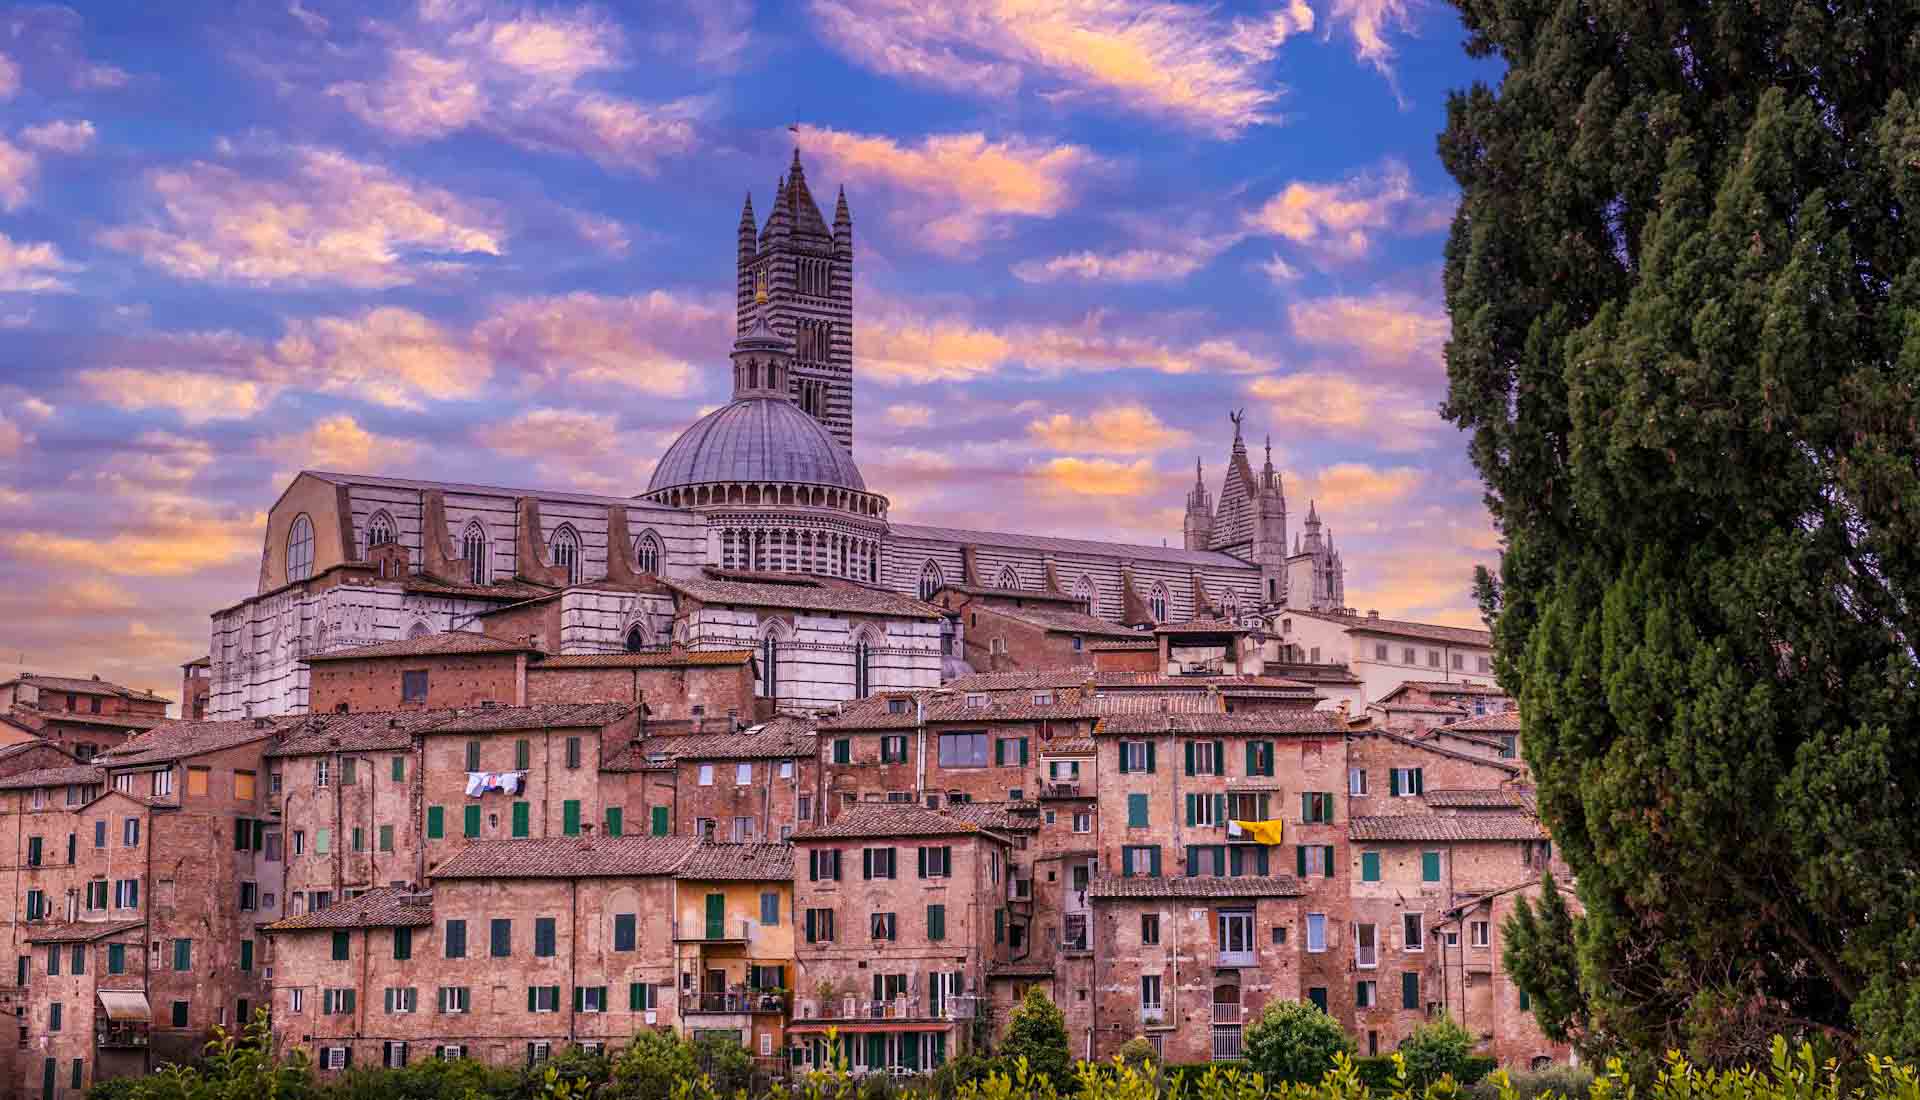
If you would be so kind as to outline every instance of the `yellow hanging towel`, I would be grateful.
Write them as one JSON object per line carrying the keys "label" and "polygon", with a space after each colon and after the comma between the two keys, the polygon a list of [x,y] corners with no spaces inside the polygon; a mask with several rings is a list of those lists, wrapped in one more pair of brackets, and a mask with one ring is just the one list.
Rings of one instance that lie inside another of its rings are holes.
{"label": "yellow hanging towel", "polygon": [[1249,839],[1262,845],[1279,845],[1283,843],[1284,822],[1280,820],[1250,821],[1233,820],[1229,824],[1229,837],[1235,839]]}

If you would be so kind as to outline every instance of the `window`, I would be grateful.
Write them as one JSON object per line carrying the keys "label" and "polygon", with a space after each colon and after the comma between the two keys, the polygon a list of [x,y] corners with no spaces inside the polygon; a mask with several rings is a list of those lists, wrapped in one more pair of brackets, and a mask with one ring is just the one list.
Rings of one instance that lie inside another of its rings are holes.
{"label": "window", "polygon": [[606,1009],[606,986],[591,986],[589,987],[575,987],[575,1011],[583,1013],[604,1013]]}
{"label": "window", "polygon": [[945,939],[945,904],[930,904],[927,908],[927,939],[934,942],[941,941]]}
{"label": "window", "polygon": [[1420,1005],[1420,974],[1416,971],[1404,971],[1402,975],[1402,1009],[1418,1009]]}
{"label": "window", "polygon": [[1148,598],[1148,608],[1151,616],[1155,622],[1166,622],[1169,601],[1168,592],[1164,584],[1156,582],[1151,591]]}
{"label": "window", "polygon": [[1161,870],[1161,859],[1159,847],[1150,845],[1128,845],[1122,847],[1122,877],[1136,876],[1159,877]]}
{"label": "window", "polygon": [[1426,883],[1439,883],[1442,879],[1442,870],[1441,851],[1424,851],[1422,855],[1422,881]]}
{"label": "window", "polygon": [[737,763],[734,782],[736,786],[750,785],[752,781],[752,771],[753,765],[749,762]]}
{"label": "window", "polygon": [[1326,951],[1326,915],[1322,913],[1308,913],[1307,917],[1306,948],[1308,952],[1317,953]]}
{"label": "window", "polygon": [[123,847],[130,848],[136,848],[140,845],[141,819],[136,817],[123,819]]}
{"label": "window", "polygon": [[817,849],[809,851],[809,877],[811,881],[837,881],[840,877],[840,852],[836,850],[824,850]]}
{"label": "window", "polygon": [[1411,797],[1421,795],[1424,791],[1422,769],[1417,768],[1396,768],[1390,770],[1390,793],[1392,797]]}
{"label": "window", "polygon": [[417,989],[410,987],[389,987],[384,990],[385,1011],[389,1014],[409,1014],[417,1011]]}
{"label": "window", "polygon": [[205,797],[209,793],[211,768],[189,766],[187,770],[186,792],[189,796],[198,797]]}
{"label": "window", "polygon": [[139,879],[121,879],[114,882],[114,907],[118,909],[135,909],[139,907]]}
{"label": "window", "polygon": [[486,585],[489,580],[489,542],[484,529],[478,521],[469,521],[462,537],[463,558],[468,564],[469,580],[476,585]]}
{"label": "window", "polygon": [[658,574],[661,563],[661,549],[659,540],[650,530],[642,533],[635,539],[634,550],[634,558],[640,572],[651,574]]}
{"label": "window", "polygon": [[151,794],[156,797],[164,797],[171,796],[173,792],[173,771],[169,768],[159,770],[152,773]]}
{"label": "window", "polygon": [[253,911],[258,909],[258,883],[249,881],[241,881],[239,887],[238,908],[242,911]]}
{"label": "window", "polygon": [[812,908],[805,911],[805,942],[813,943],[818,942],[827,943],[834,942],[834,911],[830,908]]}
{"label": "window", "polygon": [[512,804],[511,813],[511,835],[515,838],[526,838],[530,836],[530,803],[523,801],[519,801]]}
{"label": "window", "polygon": [[906,763],[908,752],[908,738],[904,735],[883,735],[880,740],[880,758],[882,763]]}
{"label": "window", "polygon": [[177,972],[186,972],[192,970],[192,953],[193,941],[189,938],[178,938],[173,941],[173,969]]}
{"label": "window", "polygon": [[1368,980],[1356,982],[1356,1008],[1373,1008],[1378,1006],[1377,981]]}
{"label": "window", "polygon": [[251,771],[238,771],[234,772],[234,798],[239,801],[252,801],[256,796],[256,773]]}
{"label": "window", "polygon": [[1334,798],[1330,792],[1303,792],[1301,819],[1303,824],[1323,823],[1330,824],[1334,819]]}
{"label": "window", "polygon": [[402,703],[425,703],[428,698],[428,689],[429,675],[427,670],[407,670],[402,672]]}
{"label": "window", "polygon": [[875,879],[896,879],[896,849],[889,847],[884,848],[863,848],[863,878],[870,880]]}
{"label": "window", "polygon": [[974,768],[987,766],[988,756],[988,736],[984,733],[942,733],[939,742],[939,765],[948,768]]}
{"label": "window", "polygon": [[1160,975],[1141,975],[1141,1006],[1143,1011],[1156,1012],[1160,1011],[1162,1006],[1162,979]]}
{"label": "window", "polygon": [[1073,814],[1073,832],[1080,834],[1091,833],[1092,813],[1087,811],[1080,811]]}
{"label": "window", "polygon": [[446,923],[444,931],[444,957],[451,959],[466,957],[467,939],[466,921],[462,919],[449,919]]}
{"label": "window", "polygon": [[1370,923],[1361,923],[1355,925],[1355,958],[1357,967],[1370,969],[1378,966],[1378,942],[1377,925]]}
{"label": "window", "polygon": [[1403,940],[1404,949],[1408,951],[1424,951],[1424,913],[1411,912],[1402,914]]}
{"label": "window", "polygon": [[512,920],[508,918],[495,918],[490,920],[489,933],[489,956],[497,958],[503,958],[512,956]]}
{"label": "window", "polygon": [[700,763],[698,767],[698,776],[697,781],[700,786],[712,786],[714,781],[714,765],[710,763]]}
{"label": "window", "polygon": [[892,941],[897,939],[896,917],[895,913],[885,913],[877,912],[870,915],[870,924],[871,938],[877,941],[881,940]]}
{"label": "window", "polygon": [[582,558],[580,537],[570,524],[562,524],[553,534],[549,543],[550,559],[553,566],[564,571],[567,584],[574,585],[581,582]]}
{"label": "window", "polygon": [[309,517],[304,512],[294,519],[287,536],[285,562],[286,578],[289,583],[306,580],[312,576],[314,564],[314,527]]}
{"label": "window", "polygon": [[731,840],[735,843],[752,843],[755,839],[755,819],[750,816],[735,816],[732,820],[732,831]]}
{"label": "window", "polygon": [[1217,775],[1224,774],[1224,762],[1221,758],[1220,743],[1213,741],[1188,741],[1185,746],[1186,752],[1186,775]]}
{"label": "window", "polygon": [[918,593],[922,600],[930,600],[935,593],[944,585],[942,571],[936,562],[929,560],[924,563],[920,576]]}
{"label": "window", "polygon": [[1367,796],[1367,773],[1365,769],[1353,768],[1349,770],[1349,796]]}
{"label": "window", "polygon": [[328,788],[331,783],[331,763],[328,758],[322,757],[315,761],[314,775],[316,788]]}
{"label": "window", "polygon": [[1160,943],[1160,915],[1153,913],[1141,915],[1141,926],[1140,937],[1142,945],[1156,945]]}
{"label": "window", "polygon": [[1381,853],[1376,851],[1369,851],[1361,853],[1362,882],[1381,882]]}
{"label": "window", "polygon": [[1374,647],[1374,656],[1376,660],[1385,661],[1389,659],[1388,653],[1389,647],[1384,643],[1376,643]]}
{"label": "window", "polygon": [[1490,940],[1490,921],[1471,921],[1469,925],[1469,942],[1472,947],[1481,948],[1489,946]]}
{"label": "window", "polygon": [[439,1012],[446,1014],[463,1014],[470,1011],[470,989],[466,987],[441,987],[438,991],[437,1002]]}
{"label": "window", "polygon": [[535,920],[534,957],[553,957],[556,953],[556,922],[554,918],[542,917]]}
{"label": "window", "polygon": [[412,927],[397,927],[392,931],[393,945],[393,959],[403,961],[411,958],[412,935]]}
{"label": "window", "polygon": [[1334,874],[1335,847],[1331,845],[1315,845],[1301,844],[1296,847],[1296,873],[1298,877],[1304,878],[1315,875],[1331,878]]}
{"label": "window", "polygon": [[995,738],[995,766],[1025,766],[1028,762],[1028,753],[1029,743],[1028,738],[1023,737],[1005,738]]}
{"label": "window", "polygon": [[952,876],[952,850],[950,845],[934,846],[918,848],[919,878],[946,878]]}
{"label": "window", "polygon": [[1144,793],[1132,793],[1127,796],[1128,819],[1127,824],[1129,828],[1144,828],[1149,827],[1149,796]]}
{"label": "window", "polygon": [[1490,658],[1486,656],[1478,656],[1476,659],[1476,671],[1482,674],[1486,674],[1490,673]]}
{"label": "window", "polygon": [[[528,1010],[537,1013],[553,1013],[559,1011],[559,986],[530,986],[528,990]],[[542,1046],[546,1044],[536,1044]]]}

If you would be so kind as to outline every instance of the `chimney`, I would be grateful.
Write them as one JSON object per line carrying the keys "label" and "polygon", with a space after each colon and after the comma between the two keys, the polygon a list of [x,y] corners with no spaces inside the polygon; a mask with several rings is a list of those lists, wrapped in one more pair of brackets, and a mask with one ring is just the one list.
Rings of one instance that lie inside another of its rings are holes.
{"label": "chimney", "polygon": [[400,726],[397,716],[392,716],[390,715],[387,720],[387,729],[398,729]]}
{"label": "chimney", "polygon": [[1376,609],[1369,609],[1367,613],[1367,618],[1371,621],[1377,621],[1380,617],[1379,611]]}

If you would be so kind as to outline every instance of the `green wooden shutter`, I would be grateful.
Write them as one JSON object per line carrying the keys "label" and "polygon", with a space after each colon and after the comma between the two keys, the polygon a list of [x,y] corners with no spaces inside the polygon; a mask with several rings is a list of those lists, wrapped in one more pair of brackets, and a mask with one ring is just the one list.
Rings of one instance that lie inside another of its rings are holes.
{"label": "green wooden shutter", "polygon": [[1307,849],[1305,845],[1296,845],[1296,876],[1304,879],[1307,875]]}
{"label": "green wooden shutter", "polygon": [[1245,773],[1250,776],[1259,774],[1258,757],[1258,742],[1250,741],[1245,744]]}
{"label": "green wooden shutter", "polygon": [[1128,827],[1146,828],[1149,823],[1148,796],[1142,792],[1127,795],[1128,815]]}
{"label": "green wooden shutter", "polygon": [[1260,846],[1253,849],[1255,855],[1256,873],[1262,877],[1270,875],[1270,850],[1265,846]]}
{"label": "green wooden shutter", "polygon": [[1394,797],[1398,797],[1401,792],[1400,787],[1401,769],[1390,769],[1390,796]]}
{"label": "green wooden shutter", "polygon": [[525,838],[530,836],[530,807],[529,803],[523,801],[512,804],[512,836],[516,838]]}
{"label": "green wooden shutter", "polygon": [[405,758],[401,756],[396,756],[392,758],[392,780],[395,782],[404,782],[405,778]]}
{"label": "green wooden shutter", "polygon": [[1117,745],[1119,752],[1119,773],[1124,774],[1129,773],[1128,756],[1128,742],[1120,741]]}
{"label": "green wooden shutter", "polygon": [[1213,774],[1223,776],[1227,774],[1227,768],[1225,762],[1224,740],[1216,740],[1212,743],[1214,747],[1213,756]]}
{"label": "green wooden shutter", "polygon": [[469,805],[463,808],[463,836],[467,838],[479,837],[481,824],[481,808],[477,805]]}
{"label": "green wooden shutter", "polygon": [[1381,882],[1381,857],[1379,852],[1362,852],[1362,880],[1366,882]]}
{"label": "green wooden shutter", "polygon": [[428,807],[427,814],[427,835],[429,839],[440,839],[444,837],[444,807],[436,805]]}
{"label": "green wooden shutter", "polygon": [[1422,852],[1422,882],[1436,883],[1442,880],[1441,866],[1441,853],[1437,851]]}
{"label": "green wooden shutter", "polygon": [[927,909],[927,936],[930,941],[940,941],[945,939],[945,908],[943,904],[930,904]]}
{"label": "green wooden shutter", "polygon": [[706,939],[713,940],[724,938],[725,926],[725,895],[718,893],[709,893],[705,899],[705,923]]}
{"label": "green wooden shutter", "polygon": [[563,800],[563,834],[569,836],[579,836],[581,820],[581,808],[579,800]]}
{"label": "green wooden shutter", "polygon": [[1029,764],[1029,739],[1025,737],[1018,738],[1019,750],[1019,764],[1024,767]]}
{"label": "green wooden shutter", "polygon": [[637,1012],[643,1010],[644,997],[642,983],[634,982],[629,985],[629,1010]]}
{"label": "green wooden shutter", "polygon": [[1300,820],[1304,823],[1310,823],[1314,820],[1312,814],[1313,804],[1311,793],[1303,792],[1301,796],[1301,811]]}
{"label": "green wooden shutter", "polygon": [[1413,784],[1413,794],[1419,795],[1424,793],[1423,768],[1413,768],[1411,777]]}
{"label": "green wooden shutter", "polygon": [[1195,773],[1195,744],[1191,741],[1184,741],[1184,774],[1192,777]]}
{"label": "green wooden shutter", "polygon": [[605,829],[606,835],[616,837],[623,835],[623,810],[619,807],[607,807],[606,812],[606,824]]}
{"label": "green wooden shutter", "polygon": [[1185,795],[1185,822],[1187,826],[1194,826],[1196,822],[1196,796],[1191,793]]}
{"label": "green wooden shutter", "polygon": [[1156,743],[1150,740],[1146,742],[1146,772],[1151,773],[1156,772]]}
{"label": "green wooden shutter", "polygon": [[1226,819],[1226,812],[1227,796],[1223,793],[1214,794],[1214,815],[1213,820],[1215,825],[1224,827]]}
{"label": "green wooden shutter", "polygon": [[669,808],[665,806],[656,806],[651,808],[651,827],[652,835],[659,836],[669,835],[670,829]]}
{"label": "green wooden shutter", "polygon": [[530,741],[526,739],[516,740],[515,753],[515,766],[517,770],[526,770],[530,768]]}
{"label": "green wooden shutter", "polygon": [[1005,766],[1005,751],[1008,741],[1004,738],[996,738],[994,741],[994,766]]}
{"label": "green wooden shutter", "polygon": [[1335,847],[1331,845],[1325,845],[1323,851],[1323,859],[1324,877],[1331,878],[1335,877]]}
{"label": "green wooden shutter", "polygon": [[1186,845],[1184,853],[1184,876],[1189,877],[1197,877],[1198,871],[1195,845]]}
{"label": "green wooden shutter", "polygon": [[240,958],[239,969],[244,972],[253,970],[254,943],[251,939],[240,940]]}
{"label": "green wooden shutter", "polygon": [[1161,851],[1160,846],[1156,845],[1150,848],[1150,859],[1151,873],[1153,877],[1161,877],[1162,873]]}
{"label": "green wooden shutter", "polygon": [[1420,1007],[1419,975],[1418,971],[1407,971],[1402,973],[1402,995],[1403,1009],[1416,1009]]}

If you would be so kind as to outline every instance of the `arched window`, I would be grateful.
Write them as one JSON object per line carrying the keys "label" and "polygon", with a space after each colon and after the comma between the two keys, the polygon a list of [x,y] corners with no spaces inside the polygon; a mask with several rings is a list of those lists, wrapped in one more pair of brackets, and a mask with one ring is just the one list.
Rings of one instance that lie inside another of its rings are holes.
{"label": "arched window", "polygon": [[1003,589],[1017,589],[1021,588],[1020,578],[1012,566],[1002,566],[996,586]]}
{"label": "arched window", "polygon": [[581,562],[580,537],[570,524],[562,524],[552,535],[549,545],[550,559],[553,565],[565,570],[567,585],[580,584]]}
{"label": "arched window", "polygon": [[1156,623],[1164,623],[1167,618],[1169,599],[1167,589],[1163,583],[1156,582],[1150,592],[1148,599],[1149,612]]}
{"label": "arched window", "polygon": [[659,572],[661,561],[661,548],[659,540],[652,531],[644,531],[636,538],[634,546],[634,558],[640,571],[644,573],[655,574]]}
{"label": "arched window", "polygon": [[856,637],[854,649],[854,693],[856,698],[865,698],[873,692],[872,674],[873,650],[875,646],[875,638],[871,631],[863,629]]}
{"label": "arched window", "polygon": [[471,583],[478,585],[488,584],[489,575],[489,541],[485,531],[477,519],[469,522],[462,537],[463,556],[468,563]]}
{"label": "arched window", "polygon": [[780,626],[776,623],[770,625],[763,635],[760,648],[760,695],[765,698],[776,699],[778,694],[781,633]]}
{"label": "arched window", "polygon": [[374,513],[368,521],[366,532],[366,544],[369,549],[395,542],[395,524],[390,514],[383,509]]}
{"label": "arched window", "polygon": [[624,647],[626,652],[641,652],[648,648],[647,639],[643,626],[636,622],[627,630],[624,641]]}
{"label": "arched window", "polygon": [[431,627],[425,621],[416,621],[409,630],[407,637],[410,639],[415,639],[425,637],[432,633]]}
{"label": "arched window", "polygon": [[1239,612],[1239,598],[1237,592],[1229,587],[1225,592],[1220,602],[1221,611],[1224,617],[1229,620],[1237,620]]}
{"label": "arched window", "polygon": [[295,518],[287,534],[285,568],[288,583],[309,579],[312,575],[314,563],[314,529],[310,518],[304,513]]}
{"label": "arched window", "polygon": [[1097,617],[1100,613],[1097,590],[1090,576],[1083,574],[1075,582],[1072,593],[1075,598],[1085,602],[1087,613]]}

